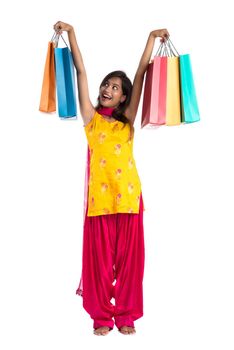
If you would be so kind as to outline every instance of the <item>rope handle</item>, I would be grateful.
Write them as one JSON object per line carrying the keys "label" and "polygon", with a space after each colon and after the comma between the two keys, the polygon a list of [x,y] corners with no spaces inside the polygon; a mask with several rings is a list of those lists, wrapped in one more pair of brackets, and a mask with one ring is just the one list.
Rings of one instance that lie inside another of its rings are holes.
{"label": "rope handle", "polygon": [[180,54],[178,52],[170,39],[171,38],[168,38],[167,42],[168,48],[169,46],[170,51],[173,55],[174,56],[180,56]]}
{"label": "rope handle", "polygon": [[173,44],[169,37],[166,40],[166,41],[161,42],[161,43],[155,55],[156,56],[157,56],[164,57],[162,56],[171,57],[175,57],[180,56],[180,55]]}
{"label": "rope handle", "polygon": [[55,31],[51,39],[51,40],[54,44],[54,47],[57,48],[58,46],[59,38],[61,37],[67,47],[68,47],[67,43],[66,42],[61,34],[59,34]]}

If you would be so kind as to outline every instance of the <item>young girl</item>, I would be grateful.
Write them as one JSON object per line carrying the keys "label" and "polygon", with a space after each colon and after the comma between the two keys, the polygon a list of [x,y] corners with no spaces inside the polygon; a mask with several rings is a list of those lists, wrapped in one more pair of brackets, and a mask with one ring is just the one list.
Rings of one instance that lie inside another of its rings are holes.
{"label": "young girl", "polygon": [[[161,42],[170,36],[166,29],[152,31],[149,35],[147,43],[134,78],[133,85],[124,72],[120,71],[111,72],[103,80],[99,89],[98,104],[94,107],[90,100],[86,72],[81,53],[79,49],[73,27],[66,23],[59,21],[54,25],[54,29],[58,34],[67,31],[73,59],[77,74],[78,93],[80,110],[88,143],[88,192],[87,203],[84,220],[82,271],[82,276],[76,293],[83,297],[83,306],[93,320],[94,335],[105,335],[113,329],[114,323],[122,334],[131,334],[135,333],[134,321],[143,316],[143,292],[144,254],[143,201],[140,182],[133,154],[134,122],[136,117],[145,74],[152,54],[155,38],[161,37]],[[115,306],[111,302],[112,297],[115,301]]]}

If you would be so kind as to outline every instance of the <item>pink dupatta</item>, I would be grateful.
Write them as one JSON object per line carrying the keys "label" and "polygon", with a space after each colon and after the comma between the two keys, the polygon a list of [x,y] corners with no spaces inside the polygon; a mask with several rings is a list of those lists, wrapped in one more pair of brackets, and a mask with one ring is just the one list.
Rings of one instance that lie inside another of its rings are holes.
{"label": "pink dupatta", "polygon": [[[83,225],[84,227],[85,219],[87,214],[88,202],[88,188],[90,173],[90,153],[89,144],[87,147],[87,156],[85,173],[85,177],[84,194],[84,201],[83,220]],[[98,113],[111,117],[114,108],[111,108],[103,107],[98,109]],[[82,273],[79,284],[79,285],[76,291],[76,294],[82,296],[83,292],[83,286],[82,277]]]}

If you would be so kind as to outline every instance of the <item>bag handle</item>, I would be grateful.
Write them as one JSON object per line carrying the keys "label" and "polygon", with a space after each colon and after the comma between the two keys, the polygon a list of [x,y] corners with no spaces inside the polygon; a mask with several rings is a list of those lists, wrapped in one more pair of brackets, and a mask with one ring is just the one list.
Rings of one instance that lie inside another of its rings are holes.
{"label": "bag handle", "polygon": [[157,52],[156,52],[155,56],[161,56],[163,44],[163,41],[158,48]]}
{"label": "bag handle", "polygon": [[[168,47],[169,47],[171,52],[172,52],[174,56],[180,56],[180,55],[173,44],[169,37],[168,36],[167,43]],[[176,55],[175,53],[176,51]]]}
{"label": "bag handle", "polygon": [[180,56],[178,52],[175,47],[171,41],[169,37],[168,37],[166,41],[161,43],[155,55],[156,56],[161,56],[159,57],[165,56],[170,57],[174,56],[175,57]]}
{"label": "bag handle", "polygon": [[159,57],[166,56],[170,56],[170,51],[169,51],[167,46],[165,42],[162,42],[159,47],[155,55],[156,56],[161,56]]}
{"label": "bag handle", "polygon": [[59,39],[61,37],[67,47],[68,47],[67,43],[66,42],[61,34],[59,34],[55,31],[51,39],[51,40],[54,44],[54,47],[57,48]]}

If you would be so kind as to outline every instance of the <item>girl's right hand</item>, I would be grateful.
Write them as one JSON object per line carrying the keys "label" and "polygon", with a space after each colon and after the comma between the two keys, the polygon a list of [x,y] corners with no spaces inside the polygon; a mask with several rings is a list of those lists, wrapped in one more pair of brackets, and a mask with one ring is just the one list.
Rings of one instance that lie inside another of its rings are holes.
{"label": "girl's right hand", "polygon": [[61,35],[63,31],[67,31],[68,32],[72,30],[73,28],[72,26],[66,23],[59,21],[53,26],[53,27],[56,32]]}

